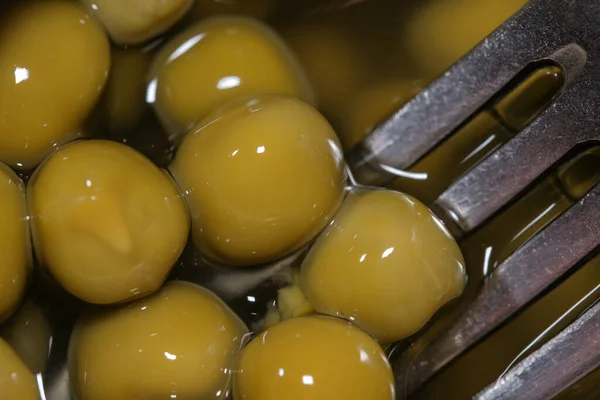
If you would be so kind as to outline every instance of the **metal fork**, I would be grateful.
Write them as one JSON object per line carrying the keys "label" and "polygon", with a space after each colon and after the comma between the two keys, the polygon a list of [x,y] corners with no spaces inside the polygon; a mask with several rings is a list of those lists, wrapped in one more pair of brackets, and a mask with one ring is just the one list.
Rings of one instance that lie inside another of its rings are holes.
{"label": "metal fork", "polygon": [[[453,224],[452,229],[459,235],[473,231],[523,191],[577,145],[600,140],[600,3],[596,0],[531,0],[528,4],[428,87],[367,136],[348,156],[356,181],[368,185],[380,185],[392,179],[397,171],[406,170],[432,149],[485,104],[530,63],[544,61],[552,62],[562,67],[566,77],[564,90],[552,105],[518,135],[455,181],[434,203],[433,208]],[[482,289],[449,329],[430,343],[416,341],[396,363],[397,394],[402,398],[410,394],[450,362],[470,348],[593,252],[600,243],[600,186],[597,186],[574,206],[506,259],[485,281]],[[496,386],[481,394],[482,399],[547,398],[600,364],[600,352],[565,352],[554,349],[544,355],[554,360],[549,364],[539,362],[546,346],[519,365],[520,375],[510,373],[503,378],[501,390]],[[594,323],[577,322],[563,333],[561,344],[572,349],[584,347],[589,341],[578,341],[583,336],[600,342],[600,310],[585,316]],[[542,368],[547,379],[536,383],[537,390],[524,394],[513,381],[521,376],[541,376]]]}

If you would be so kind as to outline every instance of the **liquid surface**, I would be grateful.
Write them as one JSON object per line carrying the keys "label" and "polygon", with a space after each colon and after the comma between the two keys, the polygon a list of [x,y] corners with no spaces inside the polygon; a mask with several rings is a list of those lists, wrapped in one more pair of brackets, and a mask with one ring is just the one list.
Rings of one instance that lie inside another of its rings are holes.
{"label": "liquid surface", "polygon": [[352,400],[356,399],[391,400],[395,399],[392,372],[384,353],[377,343],[362,331],[349,323],[334,318],[313,316],[299,318],[283,322],[268,329],[244,348],[236,364],[233,385],[233,395],[236,400],[301,400],[305,399],[322,400],[337,398]]}
{"label": "liquid surface", "polygon": [[89,315],[80,321],[75,329],[69,348],[69,373],[77,400],[90,400],[146,398],[174,398],[186,400],[207,399],[224,399],[233,363],[247,329],[235,314],[214,294],[199,286],[185,282],[169,282],[155,295],[124,306]]}
{"label": "liquid surface", "polygon": [[0,267],[0,323],[11,315],[23,297],[32,267],[31,248],[29,240],[29,224],[26,218],[27,214],[24,185],[17,175],[4,165],[0,164],[0,256],[1,260]]}
{"label": "liquid surface", "polygon": [[[565,281],[535,302],[507,324],[450,366],[432,381],[425,389],[415,396],[415,400],[462,399],[471,398],[484,388],[500,379],[508,369],[536,350],[570,324],[600,298],[600,259],[596,257]],[[577,393],[583,397],[569,397],[565,394],[564,398],[586,399],[582,391]],[[464,377],[468,373],[468,380]]]}
{"label": "liquid surface", "polygon": [[448,137],[406,171],[398,171],[397,176],[388,186],[411,194],[427,204],[431,204],[457,179],[510,140],[546,109],[561,91],[565,78],[561,69],[555,66],[538,65],[533,67],[533,72],[524,71],[505,87],[497,97],[487,104]]}
{"label": "liquid surface", "polygon": [[453,181],[509,140],[513,135],[493,114],[487,111],[482,111],[427,155],[412,166],[408,171],[394,179],[389,185],[390,187],[410,194],[427,204],[431,204]]}
{"label": "liquid surface", "polygon": [[463,245],[466,249],[466,256],[473,266],[483,266],[483,274],[487,275],[504,260],[534,235],[568,209],[574,203],[564,196],[562,189],[553,176],[540,183],[505,212],[492,219],[473,235],[465,239]]}
{"label": "liquid surface", "polygon": [[533,72],[519,85],[495,104],[494,108],[500,118],[509,128],[520,131],[544,110],[562,89],[565,79],[562,69],[556,66],[546,66],[537,69]]}
{"label": "liquid surface", "polygon": [[37,257],[67,290],[85,301],[102,304],[119,302],[157,291],[185,246],[189,229],[189,217],[186,207],[170,177],[137,152],[123,145],[104,140],[90,140],[72,143],[60,149],[46,160],[29,183],[28,198]]}
{"label": "liquid surface", "polygon": [[345,178],[339,143],[331,127],[324,118],[311,107],[297,100],[276,96],[264,96],[233,104],[211,116],[185,137],[170,168],[175,179],[185,193],[192,215],[192,230],[194,242],[201,251],[213,260],[230,265],[253,265],[274,261],[300,248],[313,238],[330,220],[342,200]]}
{"label": "liquid surface", "polygon": [[0,24],[0,112],[3,117],[0,126],[0,160],[14,168],[28,170],[40,163],[54,148],[80,135],[82,124],[98,100],[107,78],[110,62],[109,43],[102,27],[74,1],[30,1],[22,2],[3,17]]}
{"label": "liquid surface", "polygon": [[586,150],[579,154],[571,160],[558,168],[556,174],[557,179],[566,197],[575,201],[581,199],[596,183],[600,178],[600,169],[598,161],[600,160],[600,147],[595,146],[590,149]]}
{"label": "liquid surface", "polygon": [[[575,267],[572,275],[560,282],[522,312],[441,373],[417,395],[416,399],[461,399],[470,397],[498,379],[508,370],[564,329],[600,298],[599,275],[600,260],[597,256],[579,268]],[[483,265],[483,271],[472,270],[469,278],[474,281],[477,289],[482,277],[492,273],[497,266],[526,242],[566,211],[586,194],[600,178],[600,169],[597,162],[598,147],[594,147],[579,153],[557,167],[550,176],[538,183],[509,208],[488,222],[473,235],[467,238],[462,243],[470,267]],[[562,398],[576,398],[595,390],[585,381],[562,394]],[[460,378],[469,370],[469,380]]]}
{"label": "liquid surface", "polygon": [[403,194],[384,190],[364,191],[359,190],[348,197],[332,223],[318,238],[302,265],[302,285],[308,299],[319,312],[349,319],[383,343],[389,343],[405,338],[420,329],[443,304],[460,295],[466,283],[464,259],[457,244],[442,224],[427,207],[415,199]]}

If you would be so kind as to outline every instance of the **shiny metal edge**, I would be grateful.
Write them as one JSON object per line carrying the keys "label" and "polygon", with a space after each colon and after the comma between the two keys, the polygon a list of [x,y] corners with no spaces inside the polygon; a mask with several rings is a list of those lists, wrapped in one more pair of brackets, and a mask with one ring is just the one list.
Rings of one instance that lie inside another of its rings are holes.
{"label": "shiny metal edge", "polygon": [[600,185],[597,185],[591,192],[500,264],[484,282],[482,288],[474,301],[464,306],[456,320],[439,336],[430,341],[424,339],[416,341],[394,364],[396,375],[397,391],[401,399],[408,396],[453,360],[468,350],[505,321],[512,315],[542,293],[558,279],[578,264],[600,245]]}
{"label": "shiny metal edge", "polygon": [[473,398],[477,400],[516,400],[520,399],[537,400],[544,400],[552,398],[596,368],[600,365],[600,303],[597,303],[573,323],[546,344],[523,360]]}

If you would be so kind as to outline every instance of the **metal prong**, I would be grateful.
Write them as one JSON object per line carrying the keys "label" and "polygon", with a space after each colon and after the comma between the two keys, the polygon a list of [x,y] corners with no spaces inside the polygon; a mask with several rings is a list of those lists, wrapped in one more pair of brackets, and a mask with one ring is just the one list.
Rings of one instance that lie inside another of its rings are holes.
{"label": "metal prong", "polygon": [[476,400],[516,400],[520,399],[537,400],[545,400],[553,397],[569,386],[577,381],[600,365],[600,304],[596,304],[558,335],[518,364],[510,370],[496,382],[490,385],[475,397]]}
{"label": "metal prong", "polygon": [[449,329],[429,343],[417,341],[395,364],[397,388],[399,394],[410,394],[451,361],[466,351],[517,311],[541,293],[594,250],[600,243],[600,185],[597,186],[580,201],[514,253],[492,272],[474,302],[468,305]]}
{"label": "metal prong", "polygon": [[588,65],[587,76],[579,74],[587,64],[587,53],[578,45],[570,44],[549,57],[564,67],[567,79],[567,85],[563,95],[522,132],[450,186],[436,201],[437,206],[446,210],[463,231],[468,232],[474,229],[511,200],[578,144],[593,139],[600,139],[599,129],[593,115],[597,112],[583,105],[587,102],[600,105],[600,96],[594,84],[597,78],[593,77],[589,81],[589,75],[595,75],[594,68]]}
{"label": "metal prong", "polygon": [[[430,151],[483,106],[530,63],[549,59],[562,67],[566,76],[565,88],[558,100],[524,131],[464,175],[439,197],[436,206],[451,217],[463,231],[471,231],[515,197],[577,144],[600,139],[600,126],[597,115],[600,108],[600,26],[596,18],[600,13],[600,3],[596,0],[532,0],[513,17],[485,39],[460,61],[365,138],[349,158],[358,182],[364,184],[381,184],[393,178],[395,171],[407,169]],[[483,289],[473,303],[463,310],[455,324],[432,342],[418,341],[399,359],[395,366],[398,396],[409,395],[441,369],[480,340],[590,254],[600,243],[600,187],[596,187],[579,202],[505,260],[484,283]]]}
{"label": "metal prong", "polygon": [[[529,63],[568,44],[568,38],[564,38],[555,26],[555,10],[564,8],[564,0],[532,0],[523,9],[475,48],[461,60],[387,120],[381,124],[358,145],[350,158],[355,160],[352,167],[359,182],[368,185],[381,184],[392,176],[385,172],[385,168],[404,170],[421,158],[481,107]],[[369,169],[379,170],[379,176],[374,176]],[[363,177],[363,171],[367,171],[367,176]]]}
{"label": "metal prong", "polygon": [[[569,86],[586,64],[586,52],[600,53],[596,29],[581,30],[581,24],[592,27],[598,26],[593,16],[600,14],[600,4],[592,0],[573,1],[555,0],[532,0],[514,16],[484,40],[443,75],[370,133],[350,154],[351,163],[355,176],[360,183],[371,185],[381,184],[393,179],[393,170],[405,170],[429,152],[466,120],[473,115],[530,63],[549,59],[555,61],[565,69]],[[587,73],[588,82],[578,88],[579,93],[598,87],[597,73],[593,70]],[[597,95],[589,98],[583,105],[592,102],[597,105]],[[587,65],[592,69],[595,64],[591,62]],[[584,113],[590,118],[594,114]]]}
{"label": "metal prong", "polygon": [[564,135],[563,132],[568,132],[571,122],[564,115],[562,104],[570,104],[573,100],[572,92],[562,97],[521,133],[491,155],[449,187],[435,202],[436,206],[445,211],[454,222],[465,232],[470,232],[479,226],[492,215],[514,198],[562,157],[581,140],[581,136],[573,134]]}

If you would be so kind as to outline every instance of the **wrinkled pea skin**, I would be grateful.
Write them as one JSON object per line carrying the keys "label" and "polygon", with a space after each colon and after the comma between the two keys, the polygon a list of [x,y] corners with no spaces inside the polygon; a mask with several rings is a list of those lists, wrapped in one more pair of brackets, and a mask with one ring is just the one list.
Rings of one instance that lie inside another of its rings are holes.
{"label": "wrinkled pea skin", "polygon": [[46,160],[36,172],[28,184],[28,200],[36,252],[41,263],[64,288],[84,301],[100,304],[118,303],[149,294],[159,289],[173,265],[183,250],[189,233],[189,214],[176,186],[168,174],[139,153],[125,145],[105,140],[83,140],[66,145]]}

